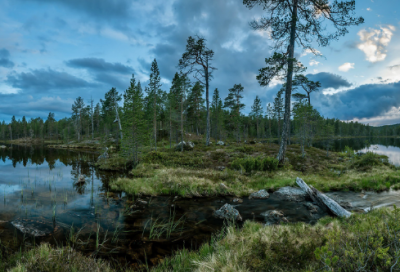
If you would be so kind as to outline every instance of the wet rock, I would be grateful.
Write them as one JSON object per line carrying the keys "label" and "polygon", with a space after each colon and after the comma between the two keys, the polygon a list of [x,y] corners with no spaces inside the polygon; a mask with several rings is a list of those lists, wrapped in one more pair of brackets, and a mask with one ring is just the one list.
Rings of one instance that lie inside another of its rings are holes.
{"label": "wet rock", "polygon": [[279,190],[273,193],[274,195],[279,196],[279,197],[289,201],[298,201],[296,202],[304,201],[309,198],[306,192],[301,189],[302,188],[291,187],[287,186],[287,187],[280,188]]}
{"label": "wet rock", "polygon": [[263,189],[253,193],[249,196],[249,199],[264,199],[269,198],[269,196],[268,192],[264,189]]}
{"label": "wet rock", "polygon": [[195,146],[194,143],[193,143],[189,141],[187,142],[183,141],[179,143],[175,146],[175,150],[178,151],[182,150],[181,149],[182,144],[183,146],[183,150],[187,151],[192,150],[193,150],[194,146]]}
{"label": "wet rock", "polygon": [[353,207],[351,203],[343,200],[342,198],[334,194],[329,194],[328,196],[335,201],[343,208],[347,210],[348,209],[352,209]]}
{"label": "wet rock", "polygon": [[282,222],[288,222],[287,218],[285,217],[284,216],[283,212],[275,210],[270,210],[260,214],[265,217],[266,222],[266,226],[270,225],[279,224]]}
{"label": "wet rock", "polygon": [[243,203],[243,200],[239,198],[234,198],[233,201],[235,203]]}
{"label": "wet rock", "polygon": [[141,205],[143,206],[148,204],[148,202],[140,199],[138,199],[136,203],[136,204]]}
{"label": "wet rock", "polygon": [[307,206],[306,207],[310,212],[311,213],[317,213],[318,211],[318,206],[311,204],[313,203],[308,202],[303,204],[305,205],[303,206]]}
{"label": "wet rock", "polygon": [[226,168],[223,166],[217,166],[216,169],[220,171],[222,171]]}
{"label": "wet rock", "polygon": [[223,141],[219,141],[215,144],[222,146],[226,145],[225,144]]}
{"label": "wet rock", "polygon": [[229,189],[224,183],[220,183],[220,189],[224,190],[228,190]]}
{"label": "wet rock", "polygon": [[242,218],[238,210],[236,210],[233,206],[229,204],[226,204],[223,206],[218,210],[214,212],[214,216],[220,219],[226,219],[230,220],[234,219],[240,221],[242,220]]}
{"label": "wet rock", "polygon": [[38,237],[45,236],[51,234],[51,228],[46,226],[42,226],[42,224],[37,224],[33,221],[16,220],[11,222],[12,225],[20,231],[25,234],[32,235],[30,236]]}

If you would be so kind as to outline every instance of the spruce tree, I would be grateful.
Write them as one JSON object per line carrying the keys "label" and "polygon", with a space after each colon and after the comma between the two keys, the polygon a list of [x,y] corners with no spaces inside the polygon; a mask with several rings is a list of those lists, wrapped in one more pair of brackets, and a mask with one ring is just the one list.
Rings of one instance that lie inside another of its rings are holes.
{"label": "spruce tree", "polygon": [[259,138],[259,123],[262,116],[263,109],[262,107],[260,97],[259,99],[258,95],[257,95],[251,108],[250,116],[254,117],[256,121],[257,138]]}
{"label": "spruce tree", "polygon": [[199,135],[199,130],[200,118],[202,113],[204,109],[204,101],[203,97],[204,91],[202,84],[200,82],[196,82],[192,88],[189,95],[188,96],[188,102],[187,100],[188,106],[187,110],[188,112],[188,119],[190,119],[192,123],[196,128],[196,135]]}
{"label": "spruce tree", "polygon": [[150,80],[149,85],[148,93],[149,99],[150,97],[152,101],[153,121],[153,129],[154,145],[156,152],[157,150],[157,108],[159,103],[158,102],[160,92],[161,82],[160,74],[158,66],[156,59],[154,59],[151,66]]}
{"label": "spruce tree", "polygon": [[216,88],[214,91],[212,99],[211,108],[212,118],[214,126],[214,138],[221,140],[221,133],[222,119],[223,115],[222,114],[222,110],[223,106],[221,98],[219,94],[219,90]]}

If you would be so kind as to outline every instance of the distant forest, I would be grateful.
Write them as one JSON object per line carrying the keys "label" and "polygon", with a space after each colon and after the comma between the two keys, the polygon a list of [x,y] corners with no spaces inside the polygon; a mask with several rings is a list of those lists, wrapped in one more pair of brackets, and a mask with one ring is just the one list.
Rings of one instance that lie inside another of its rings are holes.
{"label": "distant forest", "polygon": [[[186,74],[176,73],[173,79],[171,88],[167,91],[160,89],[160,76],[156,60],[152,64],[149,86],[144,86],[132,76],[130,86],[120,94],[115,88],[111,88],[97,104],[92,100],[85,102],[82,97],[77,97],[71,108],[71,116],[56,121],[54,113],[50,112],[46,120],[39,117],[28,120],[24,117],[18,121],[13,115],[10,123],[2,122],[0,126],[0,136],[2,140],[13,140],[23,138],[33,138],[45,140],[61,140],[66,143],[98,138],[111,137],[122,140],[125,145],[150,146],[155,148],[160,140],[175,144],[185,139],[185,135],[190,134],[202,136],[206,134],[206,119],[207,111],[204,96],[204,85],[199,81],[191,82]],[[225,98],[221,98],[218,88],[213,91],[210,106],[210,134],[214,141],[223,140],[231,140],[239,142],[253,140],[271,140],[281,136],[284,109],[283,98],[283,89],[278,92],[273,103],[268,103],[264,108],[259,97],[255,97],[250,113],[246,115],[242,111],[245,106],[242,102],[244,89],[241,84],[234,84]],[[303,138],[309,141],[315,138],[374,136],[392,136],[398,134],[400,126],[389,126],[376,128],[356,122],[344,122],[337,119],[324,118],[313,108],[309,96],[300,92],[293,95],[296,101],[293,105],[293,112],[290,125],[290,137],[299,139]]]}

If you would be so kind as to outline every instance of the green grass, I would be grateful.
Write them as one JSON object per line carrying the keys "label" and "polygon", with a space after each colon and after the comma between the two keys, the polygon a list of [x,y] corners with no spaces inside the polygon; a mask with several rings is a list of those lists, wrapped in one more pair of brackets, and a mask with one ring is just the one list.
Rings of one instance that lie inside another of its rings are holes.
{"label": "green grass", "polygon": [[232,225],[227,227],[217,236],[208,243],[203,244],[198,251],[181,250],[165,260],[151,271],[242,271],[340,271],[389,271],[392,266],[397,272],[400,267],[400,242],[399,238],[400,230],[400,210],[379,209],[367,214],[355,214],[348,219],[341,219],[323,218],[314,226],[302,223],[272,226],[266,227],[259,223],[246,221],[242,230]]}

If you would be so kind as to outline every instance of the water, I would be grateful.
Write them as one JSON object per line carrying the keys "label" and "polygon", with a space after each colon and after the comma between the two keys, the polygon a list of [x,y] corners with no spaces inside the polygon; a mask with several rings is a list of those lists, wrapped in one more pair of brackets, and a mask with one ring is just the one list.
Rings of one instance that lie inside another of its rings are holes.
{"label": "water", "polygon": [[[132,197],[119,192],[111,192],[108,185],[109,181],[128,174],[99,171],[93,166],[98,154],[87,152],[51,149],[41,146],[14,146],[10,149],[0,149],[0,239],[2,244],[17,251],[22,247],[44,242],[60,245],[69,244],[88,255],[92,254],[139,268],[146,263],[153,265],[175,250],[183,247],[195,249],[202,243],[210,240],[211,235],[222,228],[224,221],[213,216],[214,211],[227,203],[235,205],[244,220],[250,219],[265,223],[265,218],[260,214],[269,210],[277,209],[284,213],[289,222],[296,222],[300,221],[314,223],[321,217],[327,215],[322,212],[311,214],[304,205],[294,202],[283,201],[273,196],[266,200],[250,200],[246,198],[239,204],[233,202],[234,197],[186,198],[177,198],[173,196],[151,197]],[[84,177],[85,181],[80,181],[79,176]]]}
{"label": "water", "polygon": [[[156,264],[164,257],[183,247],[195,249],[205,241],[209,241],[212,234],[217,232],[223,227],[224,221],[213,216],[213,212],[226,203],[233,204],[240,213],[244,221],[249,219],[265,223],[265,218],[260,214],[269,210],[282,211],[289,222],[300,222],[315,223],[320,218],[327,215],[321,211],[313,214],[302,203],[285,201],[272,194],[268,200],[250,200],[246,197],[241,204],[233,202],[234,197],[184,198],[176,198],[172,196],[148,197],[128,196],[121,192],[112,192],[108,184],[112,180],[128,174],[100,171],[93,166],[98,154],[91,152],[52,149],[41,146],[14,146],[10,149],[0,149],[0,237],[1,243],[14,251],[19,251],[22,247],[30,248],[35,244],[46,242],[55,245],[70,245],[87,255],[94,255],[139,269],[144,267],[146,263],[151,266]],[[399,192],[369,193],[335,192],[330,195],[352,203],[354,211],[361,211],[373,206],[378,207],[383,206],[400,205],[400,196]],[[392,146],[381,148],[377,142],[379,152],[387,152],[393,161],[399,153],[399,147]],[[361,144],[354,149],[360,150],[367,148]],[[344,141],[333,145],[350,145]],[[84,181],[79,181],[80,176],[84,177]]]}

